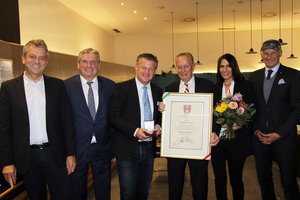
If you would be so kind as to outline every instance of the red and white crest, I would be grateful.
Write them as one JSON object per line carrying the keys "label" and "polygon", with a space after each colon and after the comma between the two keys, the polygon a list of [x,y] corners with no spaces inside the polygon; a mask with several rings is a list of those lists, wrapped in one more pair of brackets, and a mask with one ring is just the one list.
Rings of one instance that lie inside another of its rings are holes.
{"label": "red and white crest", "polygon": [[191,105],[184,105],[183,108],[183,110],[185,114],[189,114],[191,111]]}

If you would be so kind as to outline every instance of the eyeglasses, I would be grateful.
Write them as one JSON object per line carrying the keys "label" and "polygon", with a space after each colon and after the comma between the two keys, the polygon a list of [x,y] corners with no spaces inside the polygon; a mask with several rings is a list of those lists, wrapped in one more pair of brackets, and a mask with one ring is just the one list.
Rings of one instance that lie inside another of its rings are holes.
{"label": "eyeglasses", "polygon": [[89,65],[94,66],[98,65],[98,61],[94,60],[89,61],[87,60],[80,60],[80,64],[85,65]]}

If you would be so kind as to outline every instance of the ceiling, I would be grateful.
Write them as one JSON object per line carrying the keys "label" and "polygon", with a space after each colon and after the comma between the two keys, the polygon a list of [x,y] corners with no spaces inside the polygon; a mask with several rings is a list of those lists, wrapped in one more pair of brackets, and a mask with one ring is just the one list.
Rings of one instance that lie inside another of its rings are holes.
{"label": "ceiling", "polygon": [[[237,31],[242,30],[250,30],[251,24],[253,30],[257,29],[261,30],[261,20],[263,29],[278,29],[280,35],[280,30],[286,28],[291,29],[292,0],[223,0],[223,10],[222,7],[222,0],[129,0],[58,0],[63,4],[109,33],[114,35],[135,34],[168,34],[172,33],[172,16],[171,12],[173,12],[173,27],[174,33],[182,33],[197,32],[196,2],[198,2],[198,32],[211,32],[218,31],[220,28],[229,29],[235,28]],[[293,27],[300,27],[300,0],[293,0]],[[195,21],[185,23],[184,19],[194,19]],[[122,33],[116,33],[111,29],[117,29]],[[250,2],[252,6],[250,10]],[[147,16],[147,20],[143,19]]]}

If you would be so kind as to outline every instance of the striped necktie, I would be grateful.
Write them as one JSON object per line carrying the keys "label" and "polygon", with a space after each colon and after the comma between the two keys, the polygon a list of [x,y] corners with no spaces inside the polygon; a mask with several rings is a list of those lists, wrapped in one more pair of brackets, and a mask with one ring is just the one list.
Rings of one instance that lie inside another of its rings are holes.
{"label": "striped necktie", "polygon": [[188,83],[184,83],[185,87],[184,93],[189,93]]}

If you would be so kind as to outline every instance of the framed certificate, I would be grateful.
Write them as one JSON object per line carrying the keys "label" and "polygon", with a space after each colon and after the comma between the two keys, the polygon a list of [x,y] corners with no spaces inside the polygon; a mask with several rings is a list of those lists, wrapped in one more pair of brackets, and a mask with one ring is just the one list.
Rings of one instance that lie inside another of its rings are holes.
{"label": "framed certificate", "polygon": [[211,149],[209,145],[211,132],[212,132],[213,106],[213,93],[193,93],[189,94],[183,93],[170,93],[168,92],[163,94],[163,101],[165,105],[165,111],[163,112],[161,142],[161,157],[185,158],[188,159],[198,159],[209,160]]}

